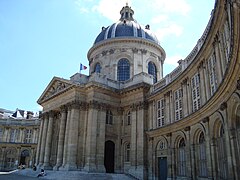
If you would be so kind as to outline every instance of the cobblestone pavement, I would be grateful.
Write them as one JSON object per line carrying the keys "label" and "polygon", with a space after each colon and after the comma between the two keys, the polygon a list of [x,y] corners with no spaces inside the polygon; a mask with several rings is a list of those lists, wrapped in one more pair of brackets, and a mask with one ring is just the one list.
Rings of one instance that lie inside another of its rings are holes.
{"label": "cobblestone pavement", "polygon": [[29,180],[34,179],[32,180],[37,179],[39,178],[35,177],[37,178],[33,177],[23,176],[22,175],[14,174],[10,174],[6,175],[0,175],[0,180]]}

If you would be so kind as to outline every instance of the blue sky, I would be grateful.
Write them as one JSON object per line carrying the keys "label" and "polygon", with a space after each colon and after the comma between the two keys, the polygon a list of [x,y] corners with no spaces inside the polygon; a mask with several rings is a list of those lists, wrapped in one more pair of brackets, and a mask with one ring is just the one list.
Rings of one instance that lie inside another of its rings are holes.
{"label": "blue sky", "polygon": [[[30,110],[35,112],[42,109],[36,102],[48,84],[54,76],[61,77],[67,79],[78,71],[80,62],[88,67],[87,53],[100,31],[102,26],[106,27],[117,21],[120,17],[120,11],[127,1],[121,0],[0,0],[0,89],[0,108],[11,110],[19,109]],[[160,41],[162,47],[165,49],[167,56],[164,67],[164,74],[170,73],[177,65],[177,61],[186,57],[194,47],[201,36],[208,22],[215,0],[140,0],[128,0],[129,4],[135,12],[134,17],[138,22],[144,26],[149,23],[151,29],[156,35]],[[81,72],[88,75],[88,69]]]}

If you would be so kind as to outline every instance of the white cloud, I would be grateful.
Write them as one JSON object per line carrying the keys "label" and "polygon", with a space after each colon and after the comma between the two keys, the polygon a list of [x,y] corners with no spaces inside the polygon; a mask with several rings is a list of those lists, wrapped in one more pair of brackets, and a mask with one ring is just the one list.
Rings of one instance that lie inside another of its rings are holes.
{"label": "white cloud", "polygon": [[188,0],[154,0],[151,4],[153,9],[157,10],[161,12],[170,13],[178,13],[182,15],[188,15],[189,11],[190,13],[191,8],[190,4],[186,1]]}
{"label": "white cloud", "polygon": [[168,36],[176,35],[174,36],[179,37],[181,34],[182,36],[183,30],[184,28],[181,26],[173,22],[171,23],[170,23],[166,25],[164,26],[166,27],[158,27],[160,28],[155,31],[155,32],[158,39],[159,40],[161,41],[162,40]]}
{"label": "white cloud", "polygon": [[93,11],[97,11],[98,12],[105,17],[113,21],[113,22],[117,21],[120,17],[120,13],[119,13],[121,9],[125,4],[127,2],[116,0],[110,0],[112,1],[106,0],[101,0],[98,5],[94,6],[92,9]]}
{"label": "white cloud", "polygon": [[161,14],[157,16],[156,16],[151,19],[151,23],[154,24],[166,23],[165,22],[170,18],[165,14]]}
{"label": "white cloud", "polygon": [[180,55],[173,55],[175,56],[167,57],[164,62],[166,64],[168,64],[173,65],[177,67],[178,65],[178,61],[184,58]]}

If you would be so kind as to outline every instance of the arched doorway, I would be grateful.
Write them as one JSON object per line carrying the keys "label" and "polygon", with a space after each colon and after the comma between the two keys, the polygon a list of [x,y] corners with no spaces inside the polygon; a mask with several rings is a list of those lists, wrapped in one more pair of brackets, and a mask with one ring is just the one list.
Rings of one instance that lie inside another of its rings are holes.
{"label": "arched doorway", "polygon": [[113,142],[109,140],[110,141],[106,141],[105,144],[104,159],[104,164],[106,171],[106,173],[114,173],[114,160],[115,150],[115,146],[114,142]]}
{"label": "arched doorway", "polygon": [[29,151],[28,150],[24,150],[21,152],[20,163],[20,164],[25,165],[27,165],[27,160],[29,156]]}

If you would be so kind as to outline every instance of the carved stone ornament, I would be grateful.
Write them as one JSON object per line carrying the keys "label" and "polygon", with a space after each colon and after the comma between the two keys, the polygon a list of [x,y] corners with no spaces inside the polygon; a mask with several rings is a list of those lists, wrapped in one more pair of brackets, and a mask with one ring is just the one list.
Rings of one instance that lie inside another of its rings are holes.
{"label": "carved stone ornament", "polygon": [[41,100],[44,100],[49,98],[56,94],[57,94],[70,86],[70,84],[62,82],[58,80],[56,80],[51,86],[45,94]]}
{"label": "carved stone ornament", "polygon": [[238,80],[237,81],[237,90],[240,90],[240,79]]}
{"label": "carved stone ornament", "polygon": [[190,131],[190,126],[188,126],[184,128],[184,131]]}
{"label": "carved stone ornament", "polygon": [[138,49],[137,48],[133,48],[132,51],[133,53],[137,53],[138,51]]}
{"label": "carved stone ornament", "polygon": [[109,52],[111,54],[113,54],[115,51],[115,49],[110,49]]}
{"label": "carved stone ornament", "polygon": [[169,96],[171,95],[171,91],[169,91],[165,93],[164,96],[170,97]]}
{"label": "carved stone ornament", "polygon": [[184,78],[181,84],[183,85],[187,85],[188,79],[189,78],[185,78],[185,80]]}
{"label": "carved stone ornament", "polygon": [[224,102],[220,105],[220,110],[222,111],[226,109],[227,108],[227,104],[228,103]]}
{"label": "carved stone ornament", "polygon": [[103,56],[107,55],[107,51],[103,51],[102,54]]}
{"label": "carved stone ornament", "polygon": [[205,123],[209,122],[209,117],[204,117],[206,118],[202,119],[202,122]]}
{"label": "carved stone ornament", "polygon": [[167,133],[166,135],[167,137],[171,137],[172,135],[172,133]]}
{"label": "carved stone ornament", "polygon": [[142,54],[146,54],[147,52],[147,50],[145,49],[141,49]]}

